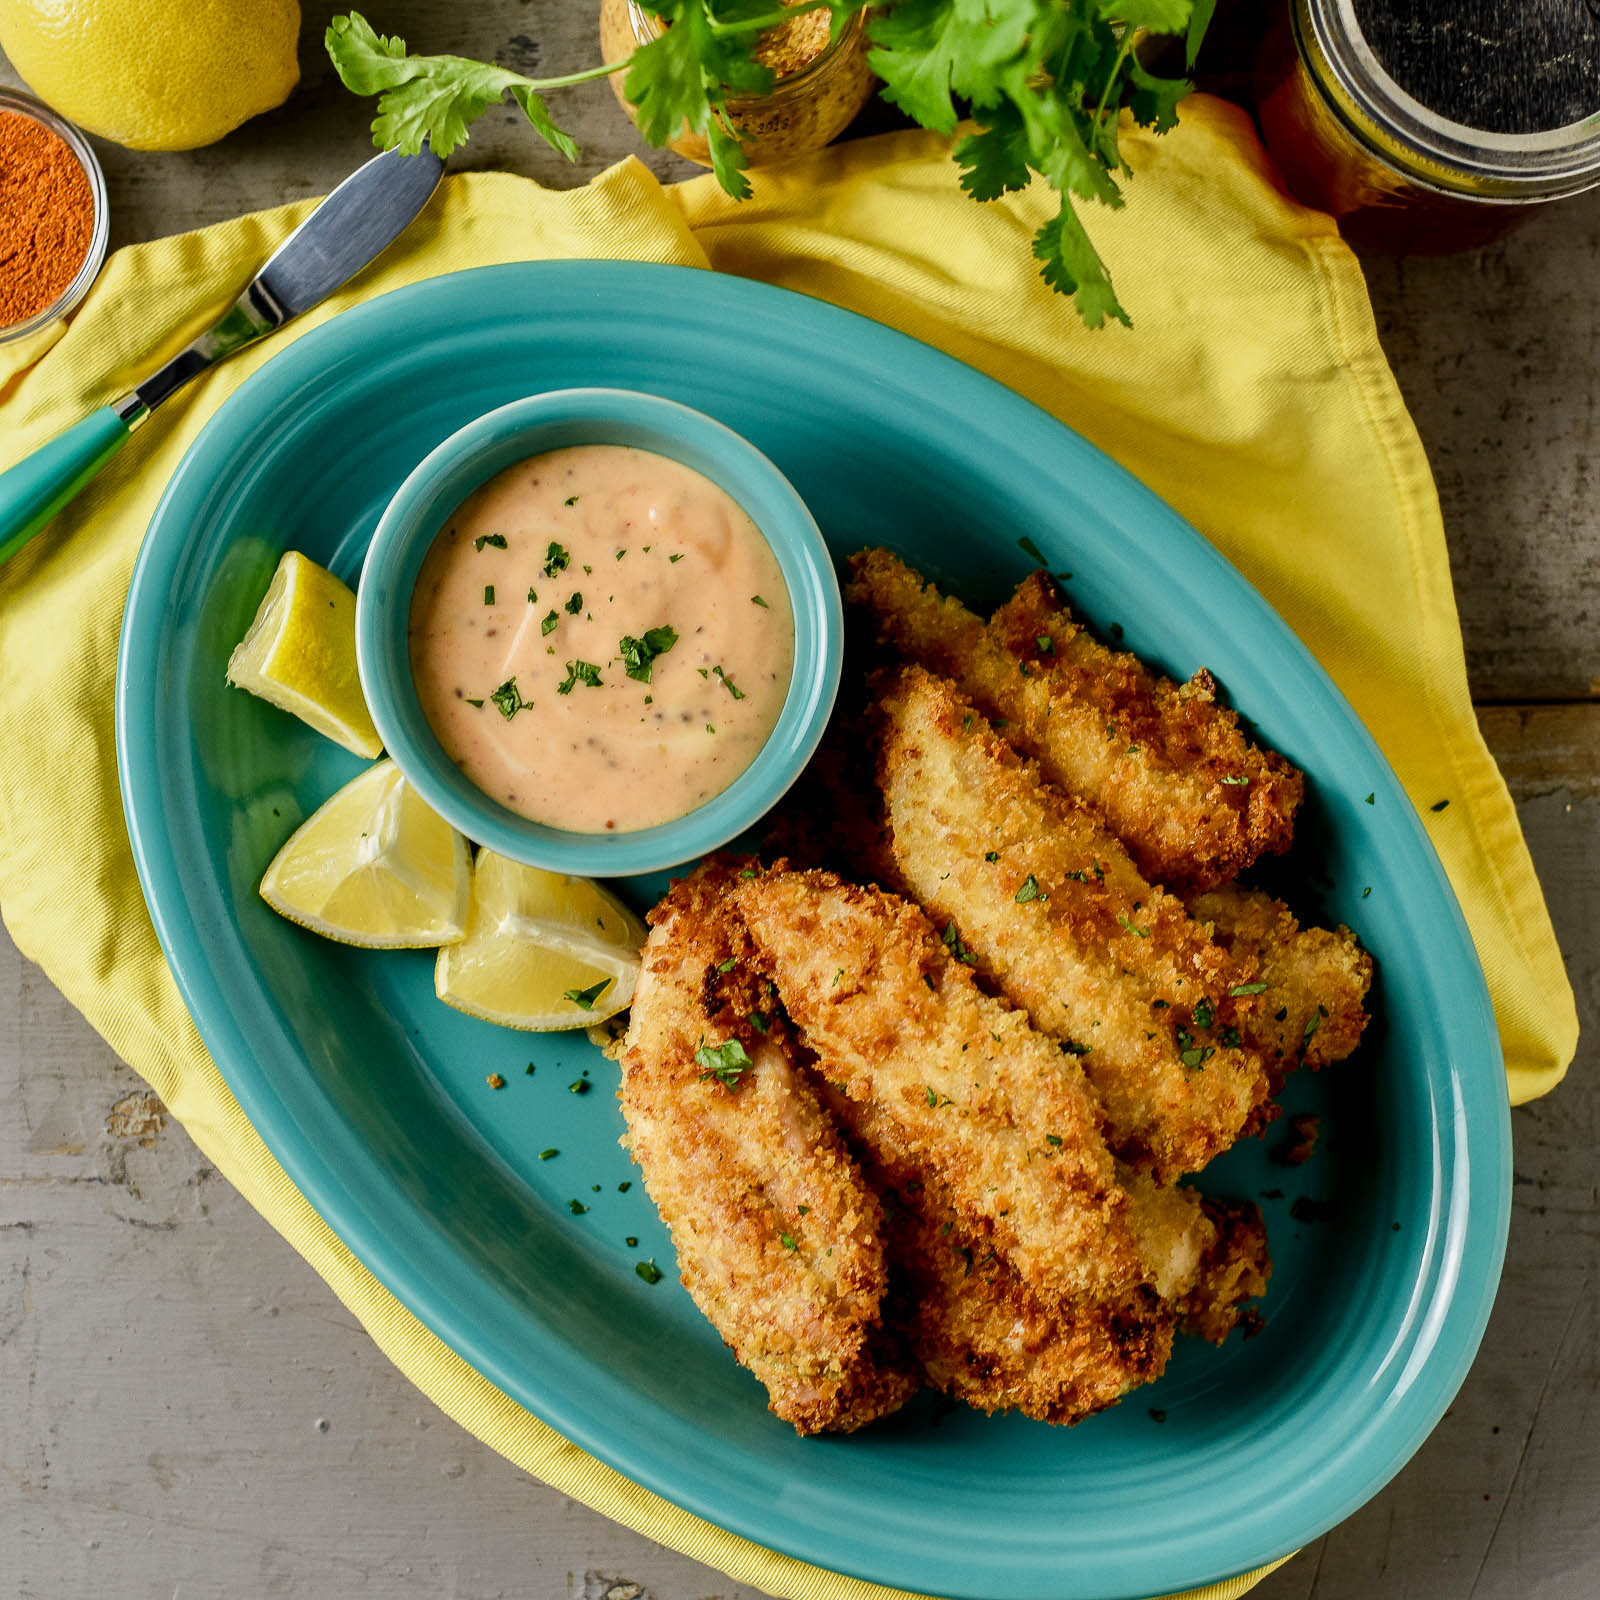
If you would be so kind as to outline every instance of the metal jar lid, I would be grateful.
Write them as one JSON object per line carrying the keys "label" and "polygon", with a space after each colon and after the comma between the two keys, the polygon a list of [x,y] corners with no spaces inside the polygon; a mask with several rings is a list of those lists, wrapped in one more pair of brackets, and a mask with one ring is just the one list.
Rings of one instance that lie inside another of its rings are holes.
{"label": "metal jar lid", "polygon": [[1547,131],[1524,133],[1491,132],[1454,121],[1427,107],[1400,86],[1381,62],[1360,28],[1354,0],[1293,0],[1293,18],[1300,52],[1331,110],[1374,155],[1413,181],[1443,192],[1488,201],[1529,201],[1558,198],[1600,184],[1600,85],[1593,115]]}

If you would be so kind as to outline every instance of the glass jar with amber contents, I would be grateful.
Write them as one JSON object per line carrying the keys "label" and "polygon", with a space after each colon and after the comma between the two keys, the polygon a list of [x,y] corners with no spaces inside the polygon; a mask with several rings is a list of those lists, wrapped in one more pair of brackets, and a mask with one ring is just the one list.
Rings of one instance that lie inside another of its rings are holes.
{"label": "glass jar with amber contents", "polygon": [[[837,37],[830,38],[830,13],[826,8],[803,13],[761,34],[754,51],[756,60],[774,72],[772,89],[760,96],[728,96],[726,108],[750,166],[771,164],[821,148],[844,130],[871,97],[875,81],[866,61],[867,45],[862,12],[851,16]],[[601,46],[605,61],[621,60],[659,35],[663,24],[637,0],[603,0],[600,17]],[[668,143],[675,152],[702,165],[711,165],[706,139],[685,129]],[[619,100],[631,117],[635,112],[623,95],[624,73],[616,73],[611,81]]]}
{"label": "glass jar with amber contents", "polygon": [[1600,184],[1600,7],[1583,0],[1288,0],[1263,45],[1258,72],[1258,108],[1264,140],[1294,195],[1336,216],[1347,239],[1378,248],[1427,254],[1479,246],[1506,232],[1544,203]]}

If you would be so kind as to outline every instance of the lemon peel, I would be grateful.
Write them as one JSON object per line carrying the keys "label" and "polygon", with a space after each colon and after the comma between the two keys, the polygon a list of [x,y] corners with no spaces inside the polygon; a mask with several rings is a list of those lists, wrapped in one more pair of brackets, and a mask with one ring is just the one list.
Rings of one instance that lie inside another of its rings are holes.
{"label": "lemon peel", "polygon": [[365,948],[425,948],[461,939],[466,931],[471,873],[468,842],[417,796],[391,759],[368,768],[335,794],[285,842],[262,878],[259,891],[266,903],[282,916],[328,939]]}
{"label": "lemon peel", "polygon": [[227,681],[294,715],[355,754],[371,759],[382,753],[382,743],[365,702],[358,676],[355,639],[355,595],[342,581],[300,553],[291,550],[283,556],[247,633],[229,657]]}
{"label": "lemon peel", "polygon": [[518,864],[492,851],[480,849],[473,872],[471,901],[466,938],[441,950],[434,970],[437,997],[457,1009],[490,1022],[530,1032],[590,1028],[622,1010],[632,1000],[646,929],[636,916],[599,883]]}
{"label": "lemon peel", "polygon": [[211,144],[245,121],[282,103],[298,83],[297,41],[301,14],[295,0],[52,0],[6,0],[0,7],[0,49],[39,98],[90,132],[137,150],[185,150]]}

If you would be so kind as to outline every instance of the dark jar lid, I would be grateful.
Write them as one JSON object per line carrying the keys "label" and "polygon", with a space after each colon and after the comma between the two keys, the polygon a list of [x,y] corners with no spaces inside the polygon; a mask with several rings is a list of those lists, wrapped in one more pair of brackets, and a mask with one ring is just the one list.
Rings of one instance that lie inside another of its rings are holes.
{"label": "dark jar lid", "polygon": [[[1385,0],[1380,36],[1378,10],[1360,0],[1293,0],[1293,17],[1300,53],[1330,109],[1362,144],[1414,182],[1451,194],[1488,201],[1522,202],[1558,198],[1600,184],[1600,77],[1592,83],[1587,114],[1535,131],[1503,131],[1540,121],[1511,95],[1460,94],[1451,86],[1454,74],[1482,71],[1487,59],[1498,72],[1538,74],[1539,64],[1506,50],[1483,52],[1483,33],[1473,34],[1475,7],[1490,21],[1505,9],[1495,0],[1455,0],[1399,6]],[[1569,118],[1583,100],[1582,85],[1557,85],[1545,74],[1545,106]],[[1529,10],[1571,5],[1574,28],[1600,27],[1587,0],[1537,0]],[[1453,119],[1470,111],[1499,130]],[[1363,11],[1372,19],[1372,39],[1361,26]],[[1410,91],[1392,74],[1404,71]],[[1527,88],[1535,93],[1541,85],[1530,77]]]}

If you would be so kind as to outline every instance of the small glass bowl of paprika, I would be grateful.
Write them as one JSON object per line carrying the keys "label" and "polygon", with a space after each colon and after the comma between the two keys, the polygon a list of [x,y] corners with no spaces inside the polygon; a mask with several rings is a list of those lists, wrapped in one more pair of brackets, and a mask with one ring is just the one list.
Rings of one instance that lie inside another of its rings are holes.
{"label": "small glass bowl of paprika", "polygon": [[83,133],[36,98],[19,90],[0,87],[0,345],[33,334],[69,313],[86,294],[104,260],[108,234],[108,209],[104,177],[97,159]]}

